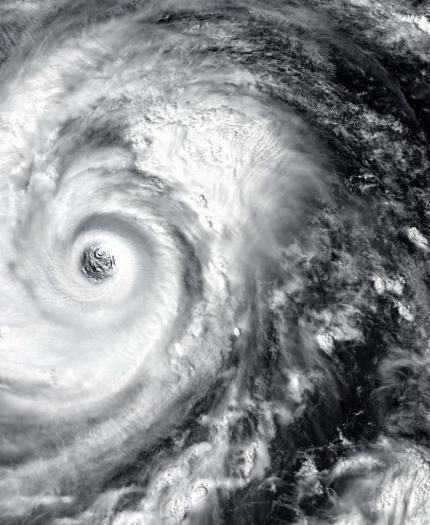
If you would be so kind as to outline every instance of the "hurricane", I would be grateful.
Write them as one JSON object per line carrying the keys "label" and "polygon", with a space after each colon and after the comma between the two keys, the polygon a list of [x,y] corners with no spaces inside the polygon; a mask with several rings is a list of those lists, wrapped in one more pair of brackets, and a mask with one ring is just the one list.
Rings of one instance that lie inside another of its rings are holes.
{"label": "hurricane", "polygon": [[430,523],[430,309],[429,90],[430,8],[426,2],[346,0],[177,0],[2,0],[0,8],[0,523],[7,525],[278,525],[424,525]]}

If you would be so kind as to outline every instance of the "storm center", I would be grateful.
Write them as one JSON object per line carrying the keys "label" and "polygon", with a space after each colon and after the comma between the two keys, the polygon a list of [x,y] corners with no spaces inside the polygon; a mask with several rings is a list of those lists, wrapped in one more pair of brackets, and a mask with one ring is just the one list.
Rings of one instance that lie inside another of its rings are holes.
{"label": "storm center", "polygon": [[102,282],[111,277],[116,271],[116,264],[114,255],[110,253],[109,249],[105,246],[98,245],[96,246],[89,246],[84,251],[81,258],[81,270],[87,278],[97,283]]}

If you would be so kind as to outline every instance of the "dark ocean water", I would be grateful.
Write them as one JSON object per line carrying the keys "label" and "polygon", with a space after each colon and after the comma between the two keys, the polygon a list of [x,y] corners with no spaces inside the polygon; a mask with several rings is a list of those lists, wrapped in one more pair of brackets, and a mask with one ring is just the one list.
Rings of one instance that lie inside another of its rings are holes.
{"label": "dark ocean water", "polygon": [[27,0],[0,3],[0,422],[0,524],[79,525],[252,525],[290,524],[385,525],[429,525],[430,335],[430,209],[428,143],[430,131],[430,6],[425,2],[347,0],[239,2],[61,1]]}

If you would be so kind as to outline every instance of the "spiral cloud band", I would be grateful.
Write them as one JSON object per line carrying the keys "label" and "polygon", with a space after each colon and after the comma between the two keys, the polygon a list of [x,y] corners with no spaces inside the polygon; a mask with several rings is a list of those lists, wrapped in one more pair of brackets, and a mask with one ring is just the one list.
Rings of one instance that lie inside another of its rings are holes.
{"label": "spiral cloud band", "polygon": [[333,523],[342,524],[429,524],[429,308],[428,304],[430,212],[428,197],[428,107],[430,23],[425,6],[347,0],[220,2],[9,0],[0,4],[0,287],[0,522],[6,524],[101,525]]}

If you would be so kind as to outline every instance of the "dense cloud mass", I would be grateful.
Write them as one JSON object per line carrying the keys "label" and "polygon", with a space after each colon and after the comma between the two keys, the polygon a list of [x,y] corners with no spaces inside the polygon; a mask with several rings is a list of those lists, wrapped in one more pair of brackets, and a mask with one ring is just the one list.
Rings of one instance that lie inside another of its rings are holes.
{"label": "dense cloud mass", "polygon": [[286,525],[430,525],[430,208],[428,142],[430,134],[430,9],[425,2],[353,0],[180,1],[120,0],[3,0],[0,5],[0,523],[8,525]]}

